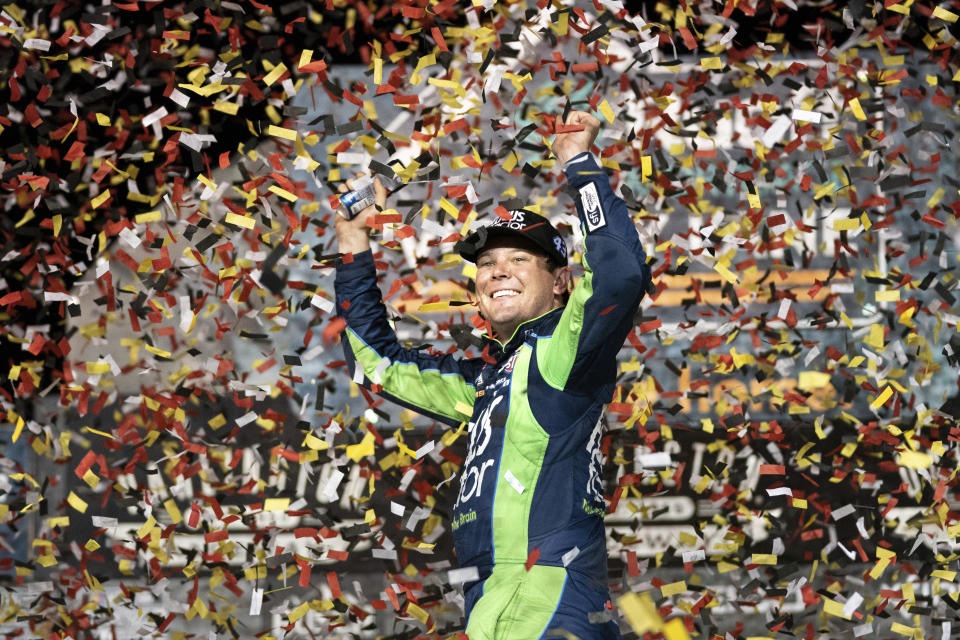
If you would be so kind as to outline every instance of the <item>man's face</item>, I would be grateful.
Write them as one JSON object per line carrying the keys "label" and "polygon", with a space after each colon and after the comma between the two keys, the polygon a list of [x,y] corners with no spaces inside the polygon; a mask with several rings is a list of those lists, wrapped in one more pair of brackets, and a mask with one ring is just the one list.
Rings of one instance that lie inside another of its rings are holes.
{"label": "man's face", "polygon": [[480,312],[490,323],[494,331],[501,340],[509,339],[518,325],[525,321],[542,315],[560,304],[558,297],[565,293],[568,277],[565,269],[550,270],[546,257],[535,246],[521,238],[507,236],[491,239],[477,257],[476,287]]}

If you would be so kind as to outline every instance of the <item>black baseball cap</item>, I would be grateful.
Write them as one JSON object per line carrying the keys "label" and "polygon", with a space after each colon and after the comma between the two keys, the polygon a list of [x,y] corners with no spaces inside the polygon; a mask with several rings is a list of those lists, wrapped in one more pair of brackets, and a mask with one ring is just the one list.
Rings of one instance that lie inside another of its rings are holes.
{"label": "black baseball cap", "polygon": [[568,261],[566,244],[557,230],[545,217],[527,210],[510,211],[511,216],[509,220],[498,217],[490,224],[474,230],[456,244],[455,249],[464,259],[475,263],[478,256],[489,240],[496,237],[509,236],[521,237],[530,241],[561,266],[566,266]]}

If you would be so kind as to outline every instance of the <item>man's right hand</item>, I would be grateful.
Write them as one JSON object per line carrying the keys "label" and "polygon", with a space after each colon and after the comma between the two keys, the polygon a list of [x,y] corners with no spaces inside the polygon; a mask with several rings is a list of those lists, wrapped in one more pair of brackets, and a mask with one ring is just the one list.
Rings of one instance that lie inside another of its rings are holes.
{"label": "man's right hand", "polygon": [[[368,221],[378,213],[378,206],[382,211],[386,206],[387,191],[381,183],[379,177],[374,178],[375,205],[362,210],[356,217],[351,220],[346,219],[337,212],[334,216],[334,224],[338,242],[338,251],[344,254],[348,253],[355,254],[364,252],[370,248],[369,232],[370,228]],[[337,187],[341,194],[353,190],[355,181],[352,179],[347,181],[346,185],[341,184]]]}

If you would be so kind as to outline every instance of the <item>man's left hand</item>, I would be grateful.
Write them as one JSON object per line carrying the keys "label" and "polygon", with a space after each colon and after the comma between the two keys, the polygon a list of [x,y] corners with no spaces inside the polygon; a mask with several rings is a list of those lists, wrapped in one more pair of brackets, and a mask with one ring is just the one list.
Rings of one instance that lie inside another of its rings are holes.
{"label": "man's left hand", "polygon": [[560,162],[565,164],[568,160],[581,153],[589,151],[599,132],[601,124],[600,120],[588,113],[580,111],[570,111],[564,126],[583,126],[582,130],[557,134],[551,148]]}

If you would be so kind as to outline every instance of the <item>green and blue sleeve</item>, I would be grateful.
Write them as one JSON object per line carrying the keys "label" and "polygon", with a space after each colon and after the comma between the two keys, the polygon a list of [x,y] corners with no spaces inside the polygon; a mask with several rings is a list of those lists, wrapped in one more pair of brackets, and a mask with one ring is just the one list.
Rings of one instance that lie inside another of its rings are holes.
{"label": "green and blue sleeve", "polygon": [[650,271],[640,239],[624,201],[613,192],[607,175],[590,153],[583,153],[568,162],[566,172],[568,183],[573,190],[584,238],[583,275],[576,284],[559,322],[551,337],[537,342],[537,368],[547,384],[557,390],[590,395],[615,382],[617,354],[633,325],[635,315],[651,279]]}
{"label": "green and blue sleeve", "polygon": [[362,386],[369,389],[374,385],[379,385],[378,394],[402,406],[455,427],[470,418],[475,397],[474,380],[477,366],[473,361],[457,359],[451,355],[433,356],[421,350],[402,347],[389,323],[378,284],[372,251],[355,254],[351,263],[338,263],[335,281],[337,309],[347,323],[341,337],[345,356],[352,378],[359,381],[358,367],[362,374]]}

